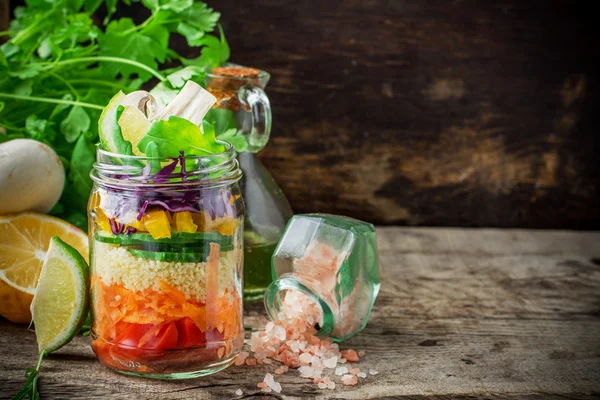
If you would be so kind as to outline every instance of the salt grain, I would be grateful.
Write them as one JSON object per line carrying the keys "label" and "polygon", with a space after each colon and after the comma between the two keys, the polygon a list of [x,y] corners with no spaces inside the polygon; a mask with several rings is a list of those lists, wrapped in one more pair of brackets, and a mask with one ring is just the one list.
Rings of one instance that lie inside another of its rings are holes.
{"label": "salt grain", "polygon": [[239,389],[235,391],[235,393],[237,396],[241,396],[243,393],[241,389]]}
{"label": "salt grain", "polygon": [[358,375],[356,374],[360,373],[360,369],[358,368],[354,368],[350,370],[350,374],[354,375]]}
{"label": "salt grain", "polygon": [[299,373],[300,371],[301,377],[307,378],[312,377],[314,370],[312,367],[306,366],[302,366],[298,369]]}
{"label": "salt grain", "polygon": [[336,385],[334,381],[330,381],[329,383],[328,381],[327,388],[332,390],[335,389]]}
{"label": "salt grain", "polygon": [[332,357],[324,360],[323,361],[323,365],[326,367],[331,369],[336,367],[338,358],[335,356]]}
{"label": "salt grain", "polygon": [[367,376],[368,375],[364,372],[361,372],[357,374],[357,377],[362,378],[366,378]]}
{"label": "salt grain", "polygon": [[341,380],[343,384],[348,386],[352,385],[356,385],[358,381],[357,377],[355,375],[347,374],[341,378]]}
{"label": "salt grain", "polygon": [[317,384],[320,389],[325,389],[327,388],[327,384],[323,382],[320,382]]}
{"label": "salt grain", "polygon": [[373,369],[370,369],[369,372],[370,375],[377,375],[379,372]]}
{"label": "salt grain", "polygon": [[362,358],[363,357],[365,356],[365,351],[359,351],[358,354],[358,356]]}

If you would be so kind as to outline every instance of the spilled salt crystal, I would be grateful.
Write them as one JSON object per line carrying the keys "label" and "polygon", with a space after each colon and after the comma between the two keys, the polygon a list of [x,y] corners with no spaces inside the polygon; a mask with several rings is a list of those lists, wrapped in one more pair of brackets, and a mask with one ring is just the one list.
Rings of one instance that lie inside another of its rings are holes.
{"label": "spilled salt crystal", "polygon": [[342,351],[342,356],[347,360],[351,362],[357,362],[359,359],[358,355],[355,350],[351,349],[347,350]]}
{"label": "spilled salt crystal", "polygon": [[328,389],[332,389],[331,390],[335,389],[336,385],[334,381],[329,381],[327,385]]}
{"label": "spilled salt crystal", "polygon": [[262,388],[261,391],[261,392],[268,393],[272,392],[272,389],[269,387],[264,387],[266,388]]}
{"label": "spilled salt crystal", "polygon": [[266,382],[262,381],[264,382],[259,382],[257,385],[258,388],[264,388],[268,386]]}
{"label": "spilled salt crystal", "polygon": [[268,386],[270,388],[277,393],[281,393],[281,387],[280,383],[276,382],[274,379],[273,375],[269,373],[268,372],[265,376],[264,381]]}
{"label": "spilled salt crystal", "polygon": [[257,360],[253,358],[250,358],[246,359],[246,364],[249,366],[255,366],[257,364]]}
{"label": "spilled salt crystal", "polygon": [[335,375],[340,376],[342,376],[344,373],[342,369],[342,367],[337,367],[335,371]]}
{"label": "spilled salt crystal", "polygon": [[314,370],[312,367],[306,366],[302,366],[298,369],[299,373],[300,371],[301,377],[308,378],[312,377]]}
{"label": "spilled salt crystal", "polygon": [[286,329],[280,326],[276,326],[274,332],[275,337],[283,341],[284,340],[286,339]]}
{"label": "spilled salt crystal", "polygon": [[235,392],[235,393],[237,396],[241,396],[243,393],[241,389],[237,389]]}
{"label": "spilled salt crystal", "polygon": [[327,384],[323,382],[320,382],[316,385],[318,385],[319,389],[325,389],[327,388]]}
{"label": "spilled salt crystal", "polygon": [[335,356],[331,357],[331,358],[323,360],[323,365],[326,367],[331,369],[336,367],[337,363],[337,357]]}
{"label": "spilled salt crystal", "polygon": [[364,357],[365,355],[365,351],[359,351],[358,354],[359,357]]}
{"label": "spilled salt crystal", "polygon": [[357,377],[355,375],[347,374],[341,378],[341,380],[343,384],[348,386],[351,385],[356,385],[358,381]]}
{"label": "spilled salt crystal", "polygon": [[360,369],[358,368],[352,368],[354,369],[350,370],[350,373],[353,375],[358,375],[356,374],[360,373]]}
{"label": "spilled salt crystal", "polygon": [[308,364],[312,361],[312,357],[310,353],[303,353],[299,356],[298,360],[303,364]]}
{"label": "spilled salt crystal", "polygon": [[347,362],[347,361],[346,359],[342,357],[342,358],[339,359],[338,362],[339,363],[343,364]]}
{"label": "spilled salt crystal", "polygon": [[378,373],[379,372],[373,369],[370,369],[369,372],[370,375],[377,375]]}
{"label": "spilled salt crystal", "polygon": [[262,362],[265,364],[271,364],[272,362],[273,361],[269,358],[264,357],[266,358],[262,359]]}
{"label": "spilled salt crystal", "polygon": [[364,372],[361,372],[356,375],[360,378],[366,378],[367,376],[368,375]]}

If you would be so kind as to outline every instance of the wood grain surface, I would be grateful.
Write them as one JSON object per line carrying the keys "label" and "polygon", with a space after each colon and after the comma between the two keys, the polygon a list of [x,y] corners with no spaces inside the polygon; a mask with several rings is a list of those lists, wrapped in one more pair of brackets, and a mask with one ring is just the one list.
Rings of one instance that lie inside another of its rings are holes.
{"label": "wood grain surface", "polygon": [[550,228],[600,228],[600,185],[597,105],[600,101],[599,60],[600,40],[590,2],[553,1],[399,0],[346,1],[316,0],[293,2],[280,0],[206,1],[220,12],[234,62],[267,70],[273,75],[267,89],[273,107],[274,123],[272,139],[260,156],[280,184],[296,212],[324,212],[344,214],[376,223],[393,224]]}
{"label": "wood grain surface", "polygon": [[[276,399],[418,399],[479,398],[494,399],[517,398],[540,399],[589,398],[600,396],[600,232],[592,232],[403,228],[378,228],[379,250],[383,285],[366,330],[342,345],[367,351],[359,366],[362,370],[377,369],[380,373],[362,380],[357,387],[342,387],[334,391],[316,389],[316,385],[292,372],[277,378],[284,388],[281,394],[261,394],[255,385],[275,366],[233,367],[213,376],[186,381],[163,382],[127,377],[111,372],[97,362],[90,348],[88,338],[79,337],[43,362],[40,384],[42,399],[87,398],[148,399],[236,399],[235,391],[241,387],[245,399],[271,398]],[[0,321],[0,399],[8,399],[17,392],[23,381],[22,370],[33,365],[37,357],[34,333],[23,327]],[[245,323],[257,328],[267,321],[260,303],[247,307]]]}

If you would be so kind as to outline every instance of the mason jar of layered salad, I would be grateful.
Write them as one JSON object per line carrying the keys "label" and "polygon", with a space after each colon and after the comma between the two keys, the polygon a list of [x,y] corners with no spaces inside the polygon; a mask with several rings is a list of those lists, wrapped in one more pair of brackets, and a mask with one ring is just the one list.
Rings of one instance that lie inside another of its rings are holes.
{"label": "mason jar of layered salad", "polygon": [[165,379],[191,378],[217,372],[231,364],[243,346],[244,332],[242,320],[243,234],[244,207],[238,183],[242,175],[232,147],[224,142],[225,152],[205,156],[187,156],[182,153],[176,158],[143,157],[117,154],[97,149],[97,161],[91,174],[94,184],[89,204],[89,228],[92,280],[91,314],[92,318],[92,347],[99,360],[111,369],[128,374]]}

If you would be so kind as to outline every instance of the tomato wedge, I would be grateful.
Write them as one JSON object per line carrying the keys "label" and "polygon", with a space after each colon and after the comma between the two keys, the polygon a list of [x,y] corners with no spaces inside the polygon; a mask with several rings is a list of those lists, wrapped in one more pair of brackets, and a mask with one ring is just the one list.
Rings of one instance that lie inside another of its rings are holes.
{"label": "tomato wedge", "polygon": [[177,348],[184,348],[204,346],[206,343],[206,339],[205,335],[190,318],[186,317],[175,322],[179,333],[177,344]]}
{"label": "tomato wedge", "polygon": [[115,342],[120,345],[135,348],[158,350],[163,350],[176,348],[178,340],[178,330],[174,321],[165,325],[139,324],[129,324],[118,337]]}

